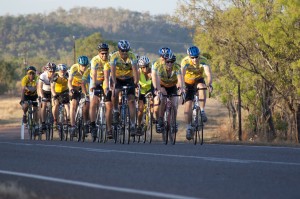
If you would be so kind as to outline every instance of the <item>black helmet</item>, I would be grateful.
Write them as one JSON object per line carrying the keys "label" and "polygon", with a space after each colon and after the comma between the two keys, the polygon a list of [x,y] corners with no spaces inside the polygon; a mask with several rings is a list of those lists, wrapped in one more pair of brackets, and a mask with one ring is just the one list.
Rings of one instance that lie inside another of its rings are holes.
{"label": "black helmet", "polygon": [[99,52],[100,51],[103,50],[108,51],[109,49],[109,48],[108,44],[104,43],[100,43],[97,48]]}

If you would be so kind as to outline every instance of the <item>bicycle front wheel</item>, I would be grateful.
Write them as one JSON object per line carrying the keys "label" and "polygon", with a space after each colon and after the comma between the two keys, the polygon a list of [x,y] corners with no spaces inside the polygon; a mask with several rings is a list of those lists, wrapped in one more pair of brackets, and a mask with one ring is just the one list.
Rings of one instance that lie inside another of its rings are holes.
{"label": "bicycle front wheel", "polygon": [[174,108],[172,108],[170,112],[170,117],[168,126],[169,128],[169,134],[168,132],[170,142],[174,145],[176,142],[177,127],[175,126],[177,125],[176,122],[176,114]]}
{"label": "bicycle front wheel", "polygon": [[146,115],[145,121],[144,134],[144,143],[146,142],[151,143],[152,141],[153,119],[153,115],[150,110],[147,110]]}

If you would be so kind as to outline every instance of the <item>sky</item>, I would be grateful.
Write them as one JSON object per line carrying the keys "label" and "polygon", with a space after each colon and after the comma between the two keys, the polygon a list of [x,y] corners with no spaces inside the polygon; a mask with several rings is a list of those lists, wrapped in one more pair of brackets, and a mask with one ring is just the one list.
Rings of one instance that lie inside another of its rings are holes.
{"label": "sky", "polygon": [[0,0],[0,16],[7,15],[20,15],[29,14],[44,13],[46,14],[50,12],[55,10],[60,7],[66,10],[76,7],[86,7],[93,8],[91,7],[104,8],[112,7],[115,8],[122,8],[140,12],[148,12],[152,15],[163,14],[173,14],[177,6],[177,0]]}

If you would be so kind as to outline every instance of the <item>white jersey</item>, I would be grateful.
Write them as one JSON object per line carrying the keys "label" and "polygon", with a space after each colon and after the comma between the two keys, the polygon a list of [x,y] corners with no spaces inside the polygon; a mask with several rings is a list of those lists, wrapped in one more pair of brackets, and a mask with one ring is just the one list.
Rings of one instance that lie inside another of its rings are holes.
{"label": "white jersey", "polygon": [[47,71],[46,71],[44,72],[40,75],[39,83],[40,82],[41,84],[41,82],[43,83],[42,88],[42,90],[47,91],[51,91],[50,82],[50,80],[49,80]]}

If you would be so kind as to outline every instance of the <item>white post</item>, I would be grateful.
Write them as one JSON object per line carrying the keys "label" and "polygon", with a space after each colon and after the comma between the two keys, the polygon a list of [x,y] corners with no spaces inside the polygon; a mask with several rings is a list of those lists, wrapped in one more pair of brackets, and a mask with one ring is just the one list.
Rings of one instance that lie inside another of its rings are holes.
{"label": "white post", "polygon": [[22,121],[21,130],[21,140],[24,140],[24,123]]}

